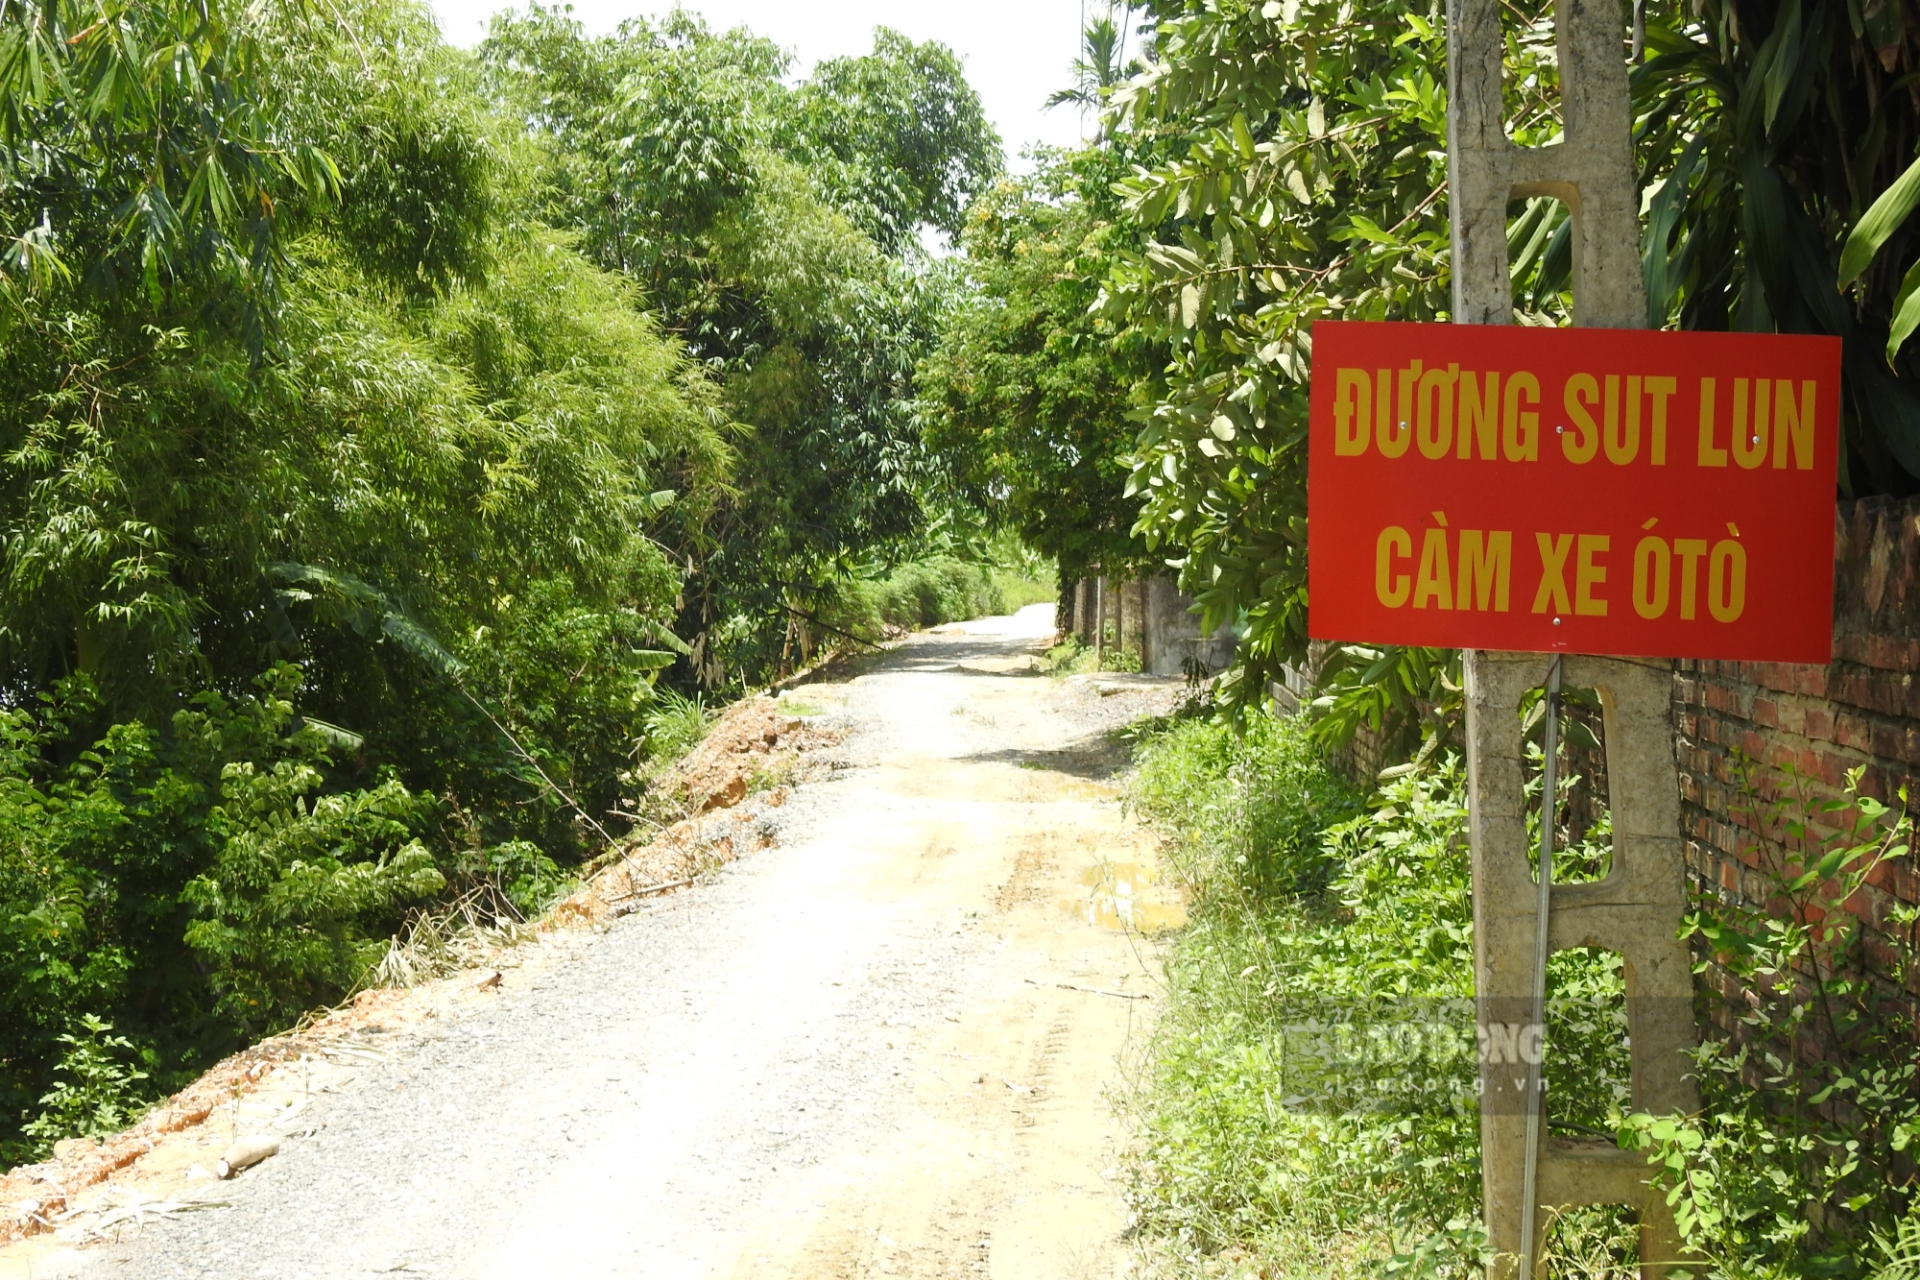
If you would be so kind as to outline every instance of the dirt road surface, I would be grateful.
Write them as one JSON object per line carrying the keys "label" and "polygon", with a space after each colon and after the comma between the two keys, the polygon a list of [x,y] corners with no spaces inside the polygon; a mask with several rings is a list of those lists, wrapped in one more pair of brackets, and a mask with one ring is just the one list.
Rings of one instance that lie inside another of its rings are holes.
{"label": "dirt road surface", "polygon": [[41,1243],[0,1275],[263,1280],[411,1275],[483,1280],[536,1277],[760,1278],[985,1277],[1013,1280],[1120,1276],[1128,1267],[1114,1157],[1123,1139],[1109,1102],[1125,1051],[1157,1005],[1151,929],[1177,920],[1178,900],[1152,881],[1152,843],[1123,817],[1111,777],[1118,753],[1102,732],[1170,701],[1172,691],[1036,676],[1028,668],[1050,633],[1050,605],[913,638],[851,681],[796,689],[784,705],[833,719],[847,730],[832,777],[801,786],[784,807],[780,843],[603,930],[568,934],[488,992],[469,992],[352,1060],[286,1076],[272,1104],[286,1111],[282,1152],[227,1184],[201,1180],[84,1249]]}

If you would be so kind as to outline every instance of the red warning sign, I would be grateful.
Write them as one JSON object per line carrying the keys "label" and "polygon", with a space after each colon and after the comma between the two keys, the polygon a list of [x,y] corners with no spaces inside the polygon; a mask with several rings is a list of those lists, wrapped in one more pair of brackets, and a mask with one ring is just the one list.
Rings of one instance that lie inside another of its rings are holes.
{"label": "red warning sign", "polygon": [[1309,445],[1309,628],[1316,639],[1410,645],[1820,663],[1830,659],[1835,486],[1840,408],[1840,340],[1828,337],[1323,321],[1315,325]]}

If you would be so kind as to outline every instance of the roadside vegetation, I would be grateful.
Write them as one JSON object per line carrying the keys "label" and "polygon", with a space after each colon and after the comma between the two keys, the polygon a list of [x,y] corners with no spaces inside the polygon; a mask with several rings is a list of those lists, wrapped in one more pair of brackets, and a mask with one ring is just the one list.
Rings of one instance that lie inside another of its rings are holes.
{"label": "roadside vegetation", "polygon": [[[953,52],[880,28],[870,53],[825,61],[800,80],[779,47],[681,12],[593,37],[562,7],[506,11],[474,53],[451,50],[412,0],[183,5],[164,0],[33,0],[0,8],[0,592],[0,1165],[115,1126],[219,1057],[369,980],[397,932],[490,894],[531,916],[619,839],[663,767],[698,741],[713,708],[847,646],[1055,597],[1055,583],[1167,571],[1240,646],[1208,712],[1158,726],[1143,743],[1132,803],[1167,836],[1193,915],[1170,960],[1171,1000],[1139,1080],[1133,1193],[1146,1252],[1165,1273],[1465,1275],[1481,1267],[1468,993],[1470,946],[1453,652],[1337,645],[1319,655],[1309,719],[1273,718],[1270,682],[1308,660],[1304,428],[1313,325],[1320,318],[1445,320],[1448,306],[1444,5],[1364,0],[1150,0],[1096,15],[1060,107],[1088,111],[1092,139],[1013,175]],[[1837,334],[1846,344],[1844,495],[1920,493],[1920,240],[1908,217],[1920,200],[1920,6],[1648,0],[1632,77],[1650,325]],[[1555,959],[1554,1123],[1647,1151],[1710,1275],[1905,1280],[1920,1272],[1910,1141],[1920,1130],[1909,1010],[1873,984],[1846,897],[1878,861],[1904,856],[1905,818],[1855,794],[1841,811],[1760,770],[1744,783],[1763,830],[1832,831],[1815,863],[1763,846],[1777,913],[1698,903],[1694,936],[1749,992],[1740,1034],[1701,1049],[1701,1117],[1627,1115],[1617,1062],[1621,976],[1602,955]],[[1573,234],[1564,206],[1541,197],[1510,211],[1517,321],[1565,321]],[[1545,145],[1559,134],[1549,0],[1514,0],[1505,80],[1516,142]],[[1634,1248],[1626,1223],[1599,1212],[1557,1226],[1556,1271],[1625,1272]],[[1363,728],[1395,768],[1356,789],[1326,760]],[[1052,673],[1137,667],[1139,655],[1065,642],[1045,657]],[[1569,870],[1603,856],[1605,824],[1564,833]]]}
{"label": "roadside vegetation", "polygon": [[975,550],[970,556],[942,555],[909,562],[877,578],[856,578],[837,584],[823,596],[821,615],[814,627],[795,626],[807,654],[823,638],[830,648],[842,641],[865,647],[910,631],[955,621],[1014,612],[1031,604],[1054,601],[1056,594],[1052,565],[1004,535]]}
{"label": "roadside vegetation", "polygon": [[[1091,111],[1098,135],[1082,151],[1041,156],[1029,178],[1001,181],[976,203],[962,234],[971,293],[943,330],[924,385],[933,436],[952,452],[965,491],[1076,577],[1097,563],[1111,576],[1170,568],[1203,610],[1202,627],[1235,626],[1239,650],[1218,695],[1227,707],[1254,706],[1285,665],[1307,661],[1305,423],[1313,325],[1319,318],[1442,321],[1449,313],[1445,5],[1366,0],[1149,0],[1096,13],[1065,106]],[[1846,344],[1842,496],[1920,493],[1920,300],[1913,139],[1920,102],[1897,86],[1920,64],[1920,10],[1913,3],[1752,5],[1728,0],[1652,0],[1632,6],[1645,34],[1630,76],[1638,182],[1645,198],[1641,260],[1653,328],[1836,334]],[[1338,645],[1320,663],[1334,741],[1362,721],[1417,744],[1421,711],[1459,684],[1454,652]],[[1560,201],[1515,201],[1509,220],[1516,322],[1555,325],[1569,320],[1572,226]],[[1550,0],[1505,3],[1507,117],[1518,145],[1550,144],[1561,131]]]}
{"label": "roadside vegetation", "polygon": [[623,830],[621,805],[696,737],[708,707],[773,679],[819,649],[996,608],[1036,567],[995,553],[915,418],[916,370],[953,298],[954,273],[918,248],[923,229],[959,230],[965,207],[999,175],[1000,148],[951,52],[880,30],[871,53],[824,63],[800,83],[772,43],[680,14],[593,39],[562,9],[506,12],[474,54],[444,46],[426,10],[405,0],[186,7],[142,0],[43,0],[0,12],[0,219],[0,874],[0,1166],[44,1152],[57,1137],[108,1130],[212,1061],[365,981],[402,923],[486,888],[531,915]]}
{"label": "roadside vegetation", "polygon": [[[1464,777],[1455,756],[1402,770],[1370,795],[1335,773],[1305,720],[1253,712],[1242,730],[1203,714],[1145,730],[1128,803],[1165,838],[1164,854],[1190,894],[1190,922],[1168,956],[1168,1001],[1137,1074],[1129,1106],[1137,1125],[1129,1188],[1151,1273],[1172,1277],[1472,1276],[1489,1262],[1479,1214],[1479,1149]],[[1698,1053],[1704,1112],[1691,1117],[1632,1114],[1626,1091],[1624,985],[1617,958],[1585,950],[1556,954],[1550,968],[1547,1079],[1551,1133],[1608,1136],[1648,1154],[1649,1170],[1670,1193],[1701,1274],[1723,1277],[1908,1276],[1920,1232],[1907,1146],[1920,1129],[1910,1018],[1869,976],[1860,922],[1840,907],[1882,860],[1904,856],[1909,824],[1857,795],[1858,817],[1809,868],[1771,849],[1763,860],[1791,914],[1731,910],[1702,897],[1688,927],[1756,993],[1736,1038],[1709,1038]],[[1555,1222],[1545,1263],[1554,1276],[1637,1274],[1637,1235],[1623,1213],[1583,1209]],[[1590,878],[1606,855],[1605,820],[1588,832],[1563,831],[1556,877]],[[1782,824],[1806,822],[1808,805],[1785,779],[1754,775],[1746,793]]]}
{"label": "roadside vegetation", "polygon": [[[1064,573],[1170,567],[1211,628],[1231,623],[1239,646],[1208,716],[1164,728],[1143,749],[1133,803],[1166,834],[1192,895],[1192,922],[1170,958],[1171,998],[1133,1098],[1142,1132],[1132,1171],[1143,1249],[1166,1275],[1472,1274],[1483,1266],[1468,1016],[1471,941],[1459,763],[1460,665],[1457,652],[1347,644],[1308,649],[1305,429],[1313,324],[1321,318],[1445,321],[1449,311],[1445,6],[1352,0],[1114,4],[1090,28],[1069,103],[1097,111],[1098,136],[977,202],[963,238],[973,295],[943,331],[924,385],[931,424],[977,503],[1056,555]],[[1912,1157],[1915,1071],[1909,953],[1885,954],[1845,906],[1864,876],[1907,853],[1906,815],[1854,790],[1828,801],[1790,775],[1756,769],[1741,783],[1769,901],[1748,913],[1702,897],[1689,924],[1697,955],[1738,987],[1732,1029],[1709,1036],[1698,1069],[1707,1109],[1696,1118],[1629,1115],[1617,1059],[1620,975],[1602,955],[1555,957],[1554,1125],[1646,1151],[1700,1259],[1696,1276],[1910,1277],[1920,1263]],[[1920,368],[1915,95],[1897,90],[1920,64],[1920,11],[1911,3],[1828,5],[1646,0],[1629,72],[1649,326],[1838,335],[1845,348],[1841,497],[1920,493]],[[1550,2],[1504,4],[1506,115],[1518,145],[1551,144],[1562,130]],[[1508,222],[1517,324],[1568,321],[1573,226],[1559,201],[1515,201]],[[1636,1244],[1618,1214],[1565,1216],[1552,1243],[1555,1272],[1626,1273]],[[1389,771],[1347,792],[1322,761],[1362,734]],[[1305,721],[1274,722],[1267,690],[1290,669],[1316,679]],[[1570,859],[1599,859],[1609,837],[1600,824],[1562,833]],[[1093,664],[1071,643],[1048,655],[1056,671]],[[1914,921],[1905,913],[1873,927],[1911,945]]]}
{"label": "roadside vegetation", "polygon": [[1136,673],[1142,670],[1142,658],[1137,648],[1109,643],[1097,648],[1075,635],[1070,635],[1048,649],[1041,659],[1041,668],[1046,674],[1058,677],[1101,672],[1120,673]]}

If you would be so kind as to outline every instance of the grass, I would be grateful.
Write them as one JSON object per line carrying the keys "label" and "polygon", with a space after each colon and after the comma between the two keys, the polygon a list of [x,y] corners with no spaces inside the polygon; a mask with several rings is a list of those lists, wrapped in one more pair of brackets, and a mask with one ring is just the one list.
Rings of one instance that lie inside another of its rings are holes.
{"label": "grass", "polygon": [[1039,669],[1043,674],[1059,677],[1100,672],[1125,673],[1139,672],[1143,666],[1139,651],[1134,647],[1119,648],[1109,645],[1098,653],[1077,635],[1069,635],[1065,640],[1049,649],[1041,658]]}
{"label": "grass", "polygon": [[[1487,1262],[1479,1212],[1478,1126],[1464,779],[1452,760],[1394,780],[1370,797],[1331,771],[1300,721],[1255,713],[1240,732],[1201,713],[1160,721],[1139,734],[1128,805],[1163,837],[1165,859],[1188,893],[1190,922],[1167,956],[1167,1002],[1124,1101],[1136,1136],[1126,1167],[1143,1274],[1173,1280],[1207,1277],[1467,1277]],[[1548,1073],[1551,1123],[1557,1131],[1604,1126],[1625,1078],[1618,964],[1603,956],[1564,952],[1554,958]],[[1547,1275],[1625,1275],[1633,1260],[1617,1214],[1570,1215],[1559,1231]]]}
{"label": "grass", "polygon": [[749,772],[747,778],[747,791],[749,795],[756,795],[791,782],[798,768],[799,761],[797,756],[787,755],[771,759],[763,764],[756,764]]}
{"label": "grass", "polygon": [[1063,678],[1069,675],[1094,671],[1095,652],[1076,636],[1070,636],[1063,641],[1051,647],[1042,656],[1037,669],[1043,674]]}

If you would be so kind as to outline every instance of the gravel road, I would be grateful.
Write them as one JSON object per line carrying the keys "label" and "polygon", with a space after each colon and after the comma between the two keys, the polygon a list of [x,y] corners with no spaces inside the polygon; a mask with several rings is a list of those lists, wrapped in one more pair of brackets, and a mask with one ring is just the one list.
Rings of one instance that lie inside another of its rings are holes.
{"label": "gravel road", "polygon": [[1125,1271],[1124,1212],[1113,1178],[1120,1133],[1107,1097],[1154,1002],[1152,941],[1124,925],[1177,917],[1177,899],[1153,886],[1151,843],[1123,817],[1109,776],[1116,758],[1102,731],[1167,703],[1171,691],[1141,687],[1103,696],[1087,680],[1057,681],[1023,671],[1050,631],[1050,605],[913,638],[846,684],[802,687],[787,699],[848,729],[831,777],[799,787],[780,813],[779,844],[612,926],[547,944],[543,957],[400,1035],[306,1099],[280,1154],[219,1189],[219,1205],[195,1213],[154,1214],[105,1243],[37,1255],[32,1274],[138,1278],[531,1277],[1113,1276]]}

